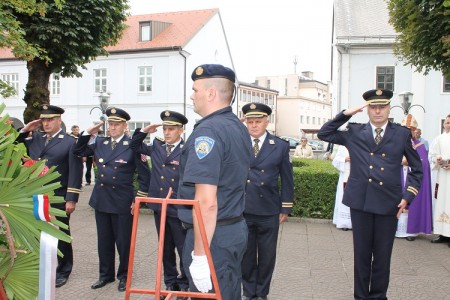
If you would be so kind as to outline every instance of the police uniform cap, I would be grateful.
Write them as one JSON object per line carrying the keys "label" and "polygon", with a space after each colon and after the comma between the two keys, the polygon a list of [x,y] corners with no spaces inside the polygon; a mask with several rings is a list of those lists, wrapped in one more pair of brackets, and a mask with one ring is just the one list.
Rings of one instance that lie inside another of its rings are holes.
{"label": "police uniform cap", "polygon": [[109,107],[108,109],[107,107],[106,113],[108,121],[112,121],[121,122],[119,121],[125,122],[129,120],[130,120],[130,115],[125,111],[119,108],[113,107]]}
{"label": "police uniform cap", "polygon": [[182,126],[188,123],[188,119],[182,114],[174,111],[166,110],[162,112],[161,111],[160,117],[163,122],[162,123],[163,125],[174,126]]}
{"label": "police uniform cap", "polygon": [[268,106],[264,104],[260,103],[248,103],[242,107],[242,110],[245,118],[258,118],[267,116],[271,115],[272,111],[272,109]]}
{"label": "police uniform cap", "polygon": [[43,119],[47,119],[56,117],[60,117],[65,111],[64,109],[57,106],[47,104],[43,104],[39,106],[40,112],[41,110],[40,118]]}
{"label": "police uniform cap", "polygon": [[413,130],[417,129],[418,125],[417,121],[411,114],[407,114],[403,119],[401,123],[401,125]]}
{"label": "police uniform cap", "polygon": [[363,97],[369,105],[386,105],[390,103],[390,99],[392,98],[393,94],[394,93],[390,90],[382,89],[375,89],[367,91],[363,94]]}
{"label": "police uniform cap", "polygon": [[229,68],[219,64],[205,64],[199,66],[195,68],[191,76],[192,80],[195,81],[199,79],[210,78],[224,78],[229,80],[233,82],[234,84],[235,80],[235,74],[233,70]]}

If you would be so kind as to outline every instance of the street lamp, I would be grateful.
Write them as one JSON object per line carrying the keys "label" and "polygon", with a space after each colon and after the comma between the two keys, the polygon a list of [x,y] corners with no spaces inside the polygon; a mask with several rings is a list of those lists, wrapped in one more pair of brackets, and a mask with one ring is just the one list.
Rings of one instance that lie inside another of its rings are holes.
{"label": "street lamp", "polygon": [[421,105],[417,104],[411,105],[413,96],[413,93],[407,91],[399,93],[400,102],[401,106],[395,105],[397,106],[392,106],[392,108],[398,107],[402,109],[405,115],[408,115],[411,108],[415,106],[418,106],[422,108],[424,112],[426,112],[424,107]]}
{"label": "street lamp", "polygon": [[104,92],[100,92],[100,95],[98,96],[99,102],[99,106],[93,107],[90,111],[90,115],[94,109],[100,109],[100,110],[102,114],[100,117],[100,121],[103,121],[103,134],[106,135],[107,125],[107,121],[106,123],[107,118],[105,114],[109,104],[110,94],[109,92],[105,93]]}

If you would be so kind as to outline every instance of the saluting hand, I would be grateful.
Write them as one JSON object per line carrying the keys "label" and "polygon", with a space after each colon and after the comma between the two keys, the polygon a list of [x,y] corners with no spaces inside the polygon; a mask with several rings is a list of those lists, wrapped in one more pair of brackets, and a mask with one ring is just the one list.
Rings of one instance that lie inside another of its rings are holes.
{"label": "saluting hand", "polygon": [[352,116],[356,114],[357,113],[362,112],[364,108],[369,104],[367,103],[365,103],[357,107],[351,108],[344,110],[343,114],[347,116]]}
{"label": "saluting hand", "polygon": [[152,124],[145,126],[141,131],[145,133],[153,133],[157,132],[157,128],[163,125],[161,124]]}
{"label": "saluting hand", "polygon": [[407,200],[403,199],[402,199],[398,206],[399,208],[399,210],[397,214],[397,219],[399,219],[401,214],[408,204]]}
{"label": "saluting hand", "polygon": [[38,119],[30,122],[23,127],[21,131],[24,132],[30,132],[35,130],[40,127],[41,123],[42,123],[40,119]]}
{"label": "saluting hand", "polygon": [[103,121],[102,121],[97,124],[97,125],[90,127],[86,130],[88,134],[93,135],[93,134],[97,134],[101,129],[104,123]]}

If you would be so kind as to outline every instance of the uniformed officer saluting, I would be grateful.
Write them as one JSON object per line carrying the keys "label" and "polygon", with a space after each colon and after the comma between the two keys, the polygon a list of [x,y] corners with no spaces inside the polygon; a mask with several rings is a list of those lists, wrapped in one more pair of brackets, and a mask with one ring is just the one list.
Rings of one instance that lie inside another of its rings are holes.
{"label": "uniformed officer saluting", "polygon": [[74,153],[80,157],[93,156],[98,168],[98,176],[89,203],[95,210],[95,215],[97,230],[99,264],[99,280],[92,285],[92,289],[100,288],[115,280],[115,244],[119,254],[119,264],[117,275],[119,280],[118,291],[125,291],[133,220],[132,213],[134,200],[133,175],[137,168],[139,187],[138,196],[147,196],[150,171],[146,160],[141,160],[141,156],[133,152],[129,147],[131,139],[124,134],[127,127],[127,122],[130,118],[129,114],[122,109],[111,107],[106,110],[110,137],[97,137],[93,143],[89,143],[90,136],[98,133],[104,122],[102,122],[86,130],[80,137],[74,149]]}
{"label": "uniformed officer saluting", "polygon": [[[34,160],[45,160],[48,167],[56,166],[56,171],[62,175],[56,180],[60,182],[62,186],[54,191],[56,196],[63,196],[67,203],[52,204],[53,207],[66,211],[68,217],[55,217],[60,221],[69,226],[70,215],[75,209],[79,197],[82,180],[82,159],[74,155],[71,149],[76,142],[76,138],[66,133],[61,127],[61,116],[64,112],[64,109],[51,105],[45,104],[40,106],[40,119],[32,121],[25,126],[20,132],[16,141],[25,143],[30,158]],[[67,281],[72,270],[73,264],[73,253],[72,244],[61,241],[58,241],[58,248],[64,256],[62,257],[58,256],[58,266],[56,272],[56,287],[63,286]],[[70,229],[60,229],[70,236]],[[34,131],[41,126],[44,132]],[[32,137],[28,137],[30,132],[33,132]]]}
{"label": "uniformed officer saluting", "polygon": [[[165,110],[160,115],[163,124],[151,124],[141,129],[139,128],[134,132],[130,148],[138,154],[144,154],[151,157],[152,164],[150,184],[148,197],[165,198],[170,188],[172,188],[172,198],[176,199],[179,181],[179,167],[181,151],[185,143],[181,137],[184,130],[183,126],[188,123],[187,117],[175,111]],[[182,258],[180,261],[180,276],[177,270],[175,247],[180,258],[181,258],[186,232],[183,228],[177,214],[177,207],[169,204],[167,212],[166,226],[164,242],[163,264],[164,268],[164,281],[166,286],[166,290],[175,290],[188,291],[189,283],[182,264]],[[156,133],[159,126],[163,126],[163,130],[164,138],[156,137],[153,141],[153,145],[148,145],[143,142],[148,133]],[[160,225],[160,218],[161,204],[151,203],[147,205],[154,210],[154,216],[157,232],[159,235]],[[165,295],[160,297],[165,300]]]}
{"label": "uniformed officer saluting", "polygon": [[[389,283],[390,265],[393,244],[399,216],[408,203],[414,199],[419,190],[422,177],[422,168],[419,156],[412,146],[410,130],[398,124],[394,124],[388,121],[392,91],[378,89],[366,91],[363,96],[367,103],[358,107],[345,110],[337,115],[334,119],[324,124],[318,133],[318,137],[325,141],[346,146],[352,160],[350,173],[343,197],[343,203],[350,207],[353,230],[354,258],[354,299],[385,299]],[[350,119],[352,115],[362,111],[366,106],[370,122],[366,124],[360,124],[350,123],[344,132],[337,129]],[[405,191],[402,193],[401,175],[400,171],[403,156],[405,156],[411,169],[407,179]]]}
{"label": "uniformed officer saluting", "polygon": [[[180,182],[177,196],[182,199],[196,199],[199,203],[219,283],[222,299],[227,300],[238,300],[241,295],[241,263],[247,242],[247,227],[243,218],[245,188],[251,153],[251,144],[248,131],[233,112],[230,105],[233,97],[235,75],[232,70],[221,65],[211,64],[198,66],[192,73],[193,87],[192,98],[195,112],[203,117],[196,125],[182,150],[180,165]],[[178,214],[185,227],[188,228],[183,253],[183,263],[190,282],[190,289],[194,291],[208,292],[212,287],[209,269],[196,218],[191,209],[179,208]]]}
{"label": "uniformed officer saluting", "polygon": [[[243,293],[242,300],[249,300],[253,299],[262,300],[266,299],[269,292],[271,280],[275,265],[279,225],[286,220],[288,215],[292,210],[294,194],[293,174],[292,165],[289,155],[289,143],[265,131],[269,123],[268,117],[273,113],[269,106],[259,103],[248,103],[242,107],[248,130],[252,140],[254,154],[251,160],[246,190],[246,198],[244,215],[249,231],[247,248],[242,263]],[[281,189],[278,185],[281,178]]]}

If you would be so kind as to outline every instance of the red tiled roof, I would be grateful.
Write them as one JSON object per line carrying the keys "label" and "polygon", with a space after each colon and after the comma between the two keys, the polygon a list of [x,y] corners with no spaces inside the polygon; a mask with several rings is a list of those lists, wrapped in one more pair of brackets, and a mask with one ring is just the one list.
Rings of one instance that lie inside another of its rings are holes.
{"label": "red tiled roof", "polygon": [[[218,9],[207,9],[205,10],[185,11],[131,16],[127,19],[126,23],[129,27],[125,30],[121,39],[115,46],[110,46],[106,48],[109,52],[144,49],[152,49],[174,47],[184,47],[191,39],[214,15],[218,13]],[[172,24],[151,41],[139,42],[139,22],[144,22],[147,21],[160,21]]]}
{"label": "red tiled roof", "polygon": [[[106,47],[106,51],[113,52],[130,51],[144,49],[154,49],[176,47],[184,47],[195,35],[214,15],[218,13],[219,9],[206,9],[204,10],[184,11],[142,15],[134,16],[129,16],[126,21],[127,27],[118,43],[113,46]],[[172,24],[164,30],[152,40],[143,42],[139,41],[140,34],[139,31],[139,22],[144,22],[147,21],[158,21]],[[2,48],[0,51],[0,59],[15,58],[9,48]]]}

